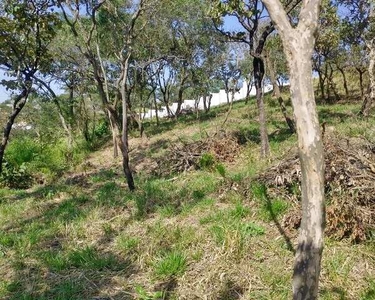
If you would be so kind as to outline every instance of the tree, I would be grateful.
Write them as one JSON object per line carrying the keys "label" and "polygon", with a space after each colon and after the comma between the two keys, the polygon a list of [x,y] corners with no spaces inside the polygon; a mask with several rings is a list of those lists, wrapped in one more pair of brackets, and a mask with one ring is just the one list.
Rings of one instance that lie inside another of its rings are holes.
{"label": "tree", "polygon": [[324,168],[323,145],[315,102],[312,78],[312,63],[311,59],[315,41],[314,35],[318,26],[320,0],[304,0],[298,17],[299,21],[297,27],[292,27],[285,10],[279,0],[263,0],[278,31],[282,40],[290,71],[291,94],[298,137],[299,154],[302,173],[302,220],[299,237],[298,248],[296,254],[293,278],[293,299],[317,299],[320,269],[323,246],[324,216]]}
{"label": "tree", "polygon": [[13,99],[13,107],[3,131],[3,135],[0,147],[0,172],[1,174],[4,154],[14,122],[17,117],[25,105],[33,87],[35,74],[39,71],[43,72],[49,68],[51,57],[48,48],[56,33],[56,28],[58,28],[59,20],[56,15],[51,9],[51,3],[47,0],[33,0],[29,1],[17,0],[6,0],[2,5],[0,13],[0,68],[13,77],[11,80],[4,80],[1,82],[18,94]]}
{"label": "tree", "polygon": [[[229,41],[233,41],[245,43],[249,46],[249,53],[253,58],[253,62],[254,82],[256,90],[256,96],[259,115],[260,132],[261,140],[261,153],[262,157],[268,157],[270,150],[266,120],[265,108],[263,96],[263,82],[265,71],[264,61],[262,56],[267,37],[274,31],[274,24],[270,21],[262,22],[265,18],[265,7],[259,0],[243,0],[239,1],[215,0],[214,4],[211,12],[214,18],[214,22],[218,31],[222,33]],[[243,28],[244,32],[228,32],[223,29],[220,22],[223,16],[232,16],[236,18]],[[301,0],[291,0],[287,2],[287,13],[292,12]]]}
{"label": "tree", "polygon": [[[128,132],[129,128],[128,119],[130,106],[129,69],[133,52],[133,45],[138,33],[142,31],[146,20],[139,24],[140,18],[146,9],[146,0],[136,1],[127,1],[123,4],[119,1],[68,1],[56,1],[74,38],[76,48],[84,57],[91,67],[95,84],[104,109],[109,118],[113,133],[114,139],[120,148],[123,160],[123,169],[130,191],[135,189],[134,181],[129,161]],[[122,104],[122,119],[117,109],[118,102]],[[110,93],[111,86],[115,91]]]}

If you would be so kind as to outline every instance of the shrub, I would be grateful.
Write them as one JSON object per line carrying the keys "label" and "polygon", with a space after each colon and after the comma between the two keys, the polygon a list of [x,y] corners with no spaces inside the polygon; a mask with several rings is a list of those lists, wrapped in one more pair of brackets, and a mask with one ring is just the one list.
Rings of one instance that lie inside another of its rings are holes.
{"label": "shrub", "polygon": [[1,185],[14,189],[26,189],[30,187],[32,185],[33,181],[25,163],[23,163],[19,166],[13,164],[9,162],[5,161],[3,165],[2,173],[0,177],[0,181]]}

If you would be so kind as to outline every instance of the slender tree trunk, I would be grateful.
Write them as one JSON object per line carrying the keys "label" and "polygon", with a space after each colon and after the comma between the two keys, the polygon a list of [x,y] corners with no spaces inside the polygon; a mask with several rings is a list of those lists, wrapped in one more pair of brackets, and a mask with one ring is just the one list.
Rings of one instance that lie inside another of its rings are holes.
{"label": "slender tree trunk", "polygon": [[234,88],[231,92],[231,99],[228,111],[227,112],[224,120],[221,126],[221,127],[225,127],[224,126],[226,123],[232,110],[233,106],[234,98],[235,91]]}
{"label": "slender tree trunk", "polygon": [[108,111],[108,116],[110,124],[112,136],[113,148],[113,157],[116,158],[118,157],[118,148],[117,139],[115,131],[113,122],[111,116],[110,111]]}
{"label": "slender tree trunk", "polygon": [[2,140],[0,146],[0,175],[2,172],[2,168],[5,150],[8,143],[8,142],[12,127],[16,118],[26,104],[28,96],[30,92],[31,86],[31,82],[27,82],[21,93],[14,100],[13,108],[11,114],[9,115],[8,120],[3,130],[3,135]]}
{"label": "slender tree trunk", "polygon": [[338,101],[340,97],[339,97],[335,84],[333,80],[333,76],[334,72],[331,64],[329,64],[329,72],[328,81],[327,90],[332,90],[336,101]]}
{"label": "slender tree trunk", "polygon": [[348,87],[347,80],[345,72],[343,68],[337,67],[342,76],[343,80],[343,84],[345,92],[346,97],[349,97],[349,92]]}
{"label": "slender tree trunk", "polygon": [[374,75],[375,67],[375,39],[373,40],[368,42],[367,45],[370,51],[369,52],[369,65],[368,69],[369,77],[369,95],[365,95],[363,103],[361,110],[361,114],[366,117],[370,116],[369,115],[370,110],[372,106],[375,101],[375,73]]}
{"label": "slender tree trunk", "polygon": [[273,91],[274,95],[278,100],[282,113],[291,133],[295,133],[295,127],[294,122],[288,115],[286,107],[283,99],[281,95],[280,89],[277,81],[276,78],[274,67],[271,60],[268,55],[265,56],[266,60],[266,63],[268,67],[268,71],[272,85],[273,85]]}
{"label": "slender tree trunk", "polygon": [[321,71],[318,71],[319,82],[319,86],[321,94],[322,100],[325,101],[326,99],[324,86],[325,80],[325,78],[323,78],[322,73]]}
{"label": "slender tree trunk", "polygon": [[135,190],[135,186],[133,177],[129,162],[128,134],[128,102],[126,90],[126,85],[128,70],[128,63],[130,58],[130,54],[128,54],[127,58],[122,66],[122,77],[120,90],[122,99],[122,134],[121,138],[118,138],[118,144],[119,144],[123,159],[123,169],[127,182],[128,186],[131,191]]}
{"label": "slender tree trunk", "polygon": [[158,112],[157,99],[155,91],[153,94],[155,96],[153,96],[155,111],[156,123],[158,127],[160,125],[159,121]]}
{"label": "slender tree trunk", "polygon": [[254,68],[254,73],[256,93],[257,104],[259,116],[260,131],[261,143],[261,156],[264,157],[268,156],[270,152],[268,136],[266,121],[265,109],[263,95],[263,85],[264,67],[264,63],[262,59],[255,56],[253,60]]}
{"label": "slender tree trunk", "polygon": [[360,86],[361,96],[363,99],[364,95],[364,91],[363,76],[364,72],[359,68],[356,68],[357,71],[359,75]]}

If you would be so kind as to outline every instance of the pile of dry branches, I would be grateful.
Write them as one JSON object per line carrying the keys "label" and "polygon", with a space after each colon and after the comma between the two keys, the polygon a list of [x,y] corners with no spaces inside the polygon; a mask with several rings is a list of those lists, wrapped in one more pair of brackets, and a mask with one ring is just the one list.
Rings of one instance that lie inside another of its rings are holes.
{"label": "pile of dry branches", "polygon": [[201,168],[200,162],[203,155],[207,154],[212,155],[215,162],[233,162],[240,149],[240,146],[237,139],[232,134],[222,133],[222,134],[209,137],[199,141],[184,141],[180,139],[176,143],[171,143],[167,155],[158,161],[159,171],[159,175],[165,175],[173,173],[179,173]]}
{"label": "pile of dry branches", "polygon": [[[348,238],[356,242],[366,240],[366,233],[375,228],[375,146],[363,139],[358,138],[348,139],[342,139],[328,136],[324,139],[325,153],[325,187],[327,202],[327,216],[326,233],[338,239]],[[286,158],[276,166],[269,169],[259,178],[269,189],[271,196],[280,196],[295,201],[299,198],[301,170],[297,154],[295,153]],[[298,207],[284,218],[284,225],[289,229],[298,228],[300,221],[300,213]]]}

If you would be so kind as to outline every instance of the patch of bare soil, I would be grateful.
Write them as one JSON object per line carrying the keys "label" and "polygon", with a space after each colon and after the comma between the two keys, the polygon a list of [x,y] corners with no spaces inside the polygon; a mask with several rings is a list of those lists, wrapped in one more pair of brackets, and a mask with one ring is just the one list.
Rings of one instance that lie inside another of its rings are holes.
{"label": "patch of bare soil", "polygon": [[[359,138],[344,138],[336,137],[331,134],[324,138],[325,158],[325,187],[327,203],[326,216],[326,234],[340,240],[346,238],[354,242],[364,241],[375,227],[375,146],[366,140]],[[300,196],[300,186],[301,170],[297,150],[286,157],[277,165],[267,170],[257,179],[267,186],[271,197],[282,197],[298,203]],[[300,223],[300,210],[296,208],[285,217],[284,224],[288,230],[298,229]]]}

